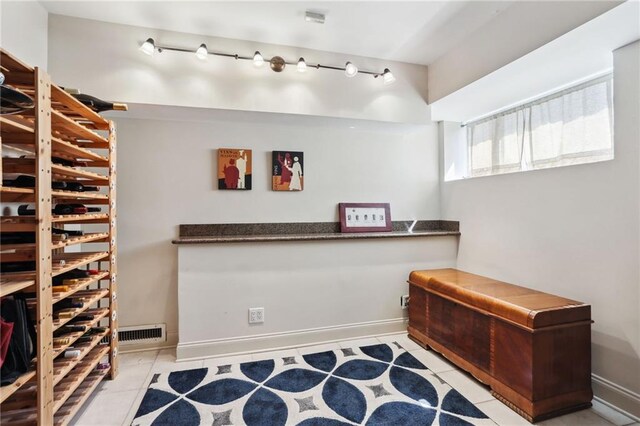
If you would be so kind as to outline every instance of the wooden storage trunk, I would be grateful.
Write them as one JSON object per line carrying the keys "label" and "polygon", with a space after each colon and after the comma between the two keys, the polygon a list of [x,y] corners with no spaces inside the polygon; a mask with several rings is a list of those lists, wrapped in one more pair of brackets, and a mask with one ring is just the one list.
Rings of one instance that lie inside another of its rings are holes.
{"label": "wooden storage trunk", "polygon": [[424,346],[435,350],[491,388],[493,395],[531,422],[534,422],[591,406],[592,393],[591,378],[590,305],[453,269],[414,271],[410,274],[409,335]]}

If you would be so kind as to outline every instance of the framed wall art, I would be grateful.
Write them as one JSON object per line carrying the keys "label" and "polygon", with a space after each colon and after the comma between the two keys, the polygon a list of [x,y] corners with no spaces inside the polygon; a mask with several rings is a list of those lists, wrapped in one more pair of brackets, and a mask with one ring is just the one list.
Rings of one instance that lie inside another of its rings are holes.
{"label": "framed wall art", "polygon": [[252,184],[252,150],[245,149],[219,148],[218,151],[218,189],[225,190],[251,190]]}
{"label": "framed wall art", "polygon": [[379,232],[392,231],[392,226],[389,203],[339,203],[339,213],[341,228],[341,232],[345,233],[350,232]]}
{"label": "framed wall art", "polygon": [[275,191],[302,191],[304,187],[304,179],[303,175],[304,167],[304,156],[303,152],[287,151],[272,151],[272,189]]}

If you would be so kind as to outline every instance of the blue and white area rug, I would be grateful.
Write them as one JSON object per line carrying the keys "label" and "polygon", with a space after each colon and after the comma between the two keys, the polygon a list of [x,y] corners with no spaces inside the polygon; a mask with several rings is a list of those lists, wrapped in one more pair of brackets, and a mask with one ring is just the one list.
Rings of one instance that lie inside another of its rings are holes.
{"label": "blue and white area rug", "polygon": [[492,421],[474,405],[438,377],[396,342],[389,344],[382,344],[246,363],[160,374],[155,375],[132,422],[133,426],[152,425],[265,425],[311,425],[326,426],[349,425],[494,425]]}

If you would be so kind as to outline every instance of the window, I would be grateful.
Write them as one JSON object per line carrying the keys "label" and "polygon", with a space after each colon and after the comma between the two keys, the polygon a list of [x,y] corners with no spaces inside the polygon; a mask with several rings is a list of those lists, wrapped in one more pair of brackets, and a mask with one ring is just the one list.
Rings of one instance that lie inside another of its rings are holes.
{"label": "window", "polygon": [[540,99],[508,110],[492,116],[467,124],[467,137],[469,165],[469,176],[473,177],[586,163],[613,159],[613,120],[612,77],[610,74]]}

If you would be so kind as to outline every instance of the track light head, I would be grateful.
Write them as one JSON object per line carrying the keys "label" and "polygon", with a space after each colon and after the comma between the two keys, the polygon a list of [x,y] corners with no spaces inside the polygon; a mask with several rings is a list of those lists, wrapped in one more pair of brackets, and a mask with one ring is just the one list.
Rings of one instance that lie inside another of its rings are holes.
{"label": "track light head", "polygon": [[382,75],[384,84],[387,85],[391,84],[396,81],[396,79],[388,68],[385,68]]}
{"label": "track light head", "polygon": [[302,72],[301,73],[306,71],[307,67],[306,63],[303,57],[300,57],[298,62],[297,64],[297,68],[298,72]]}
{"label": "track light head", "polygon": [[197,49],[195,54],[198,59],[204,60],[207,58],[208,54],[208,52],[206,44],[202,43]]}
{"label": "track light head", "polygon": [[264,58],[263,57],[258,50],[254,53],[253,60],[254,66],[259,67],[261,67],[262,66],[264,62]]}
{"label": "track light head", "polygon": [[154,54],[155,50],[155,43],[153,39],[154,38],[149,38],[140,46],[139,50],[148,55],[151,56]]}
{"label": "track light head", "polygon": [[350,62],[346,62],[345,67],[345,75],[348,77],[354,77],[358,72],[358,68],[354,64]]}

